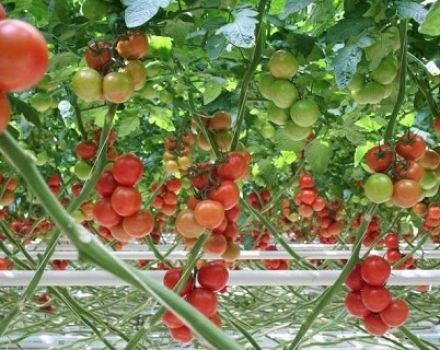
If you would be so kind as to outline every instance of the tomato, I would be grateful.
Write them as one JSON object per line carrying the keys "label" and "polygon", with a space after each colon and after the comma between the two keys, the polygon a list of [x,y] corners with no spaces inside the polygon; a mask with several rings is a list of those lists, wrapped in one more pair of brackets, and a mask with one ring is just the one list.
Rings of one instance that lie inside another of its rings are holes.
{"label": "tomato", "polygon": [[108,11],[108,4],[103,0],[85,0],[82,4],[81,11],[84,16],[85,17],[90,20],[94,21],[103,19],[106,15]]}
{"label": "tomato", "polygon": [[290,111],[290,116],[293,121],[298,125],[302,127],[307,127],[311,126],[316,123],[319,118],[321,113],[316,103],[311,99],[304,99],[296,102],[291,106]]}
{"label": "tomato", "polygon": [[75,149],[76,154],[79,159],[84,160],[90,160],[94,158],[96,154],[97,148],[97,147],[96,143],[92,142],[83,141],[79,143],[78,143]]}
{"label": "tomato", "polygon": [[435,120],[434,122],[434,126],[435,130],[437,133],[438,134],[440,134],[440,115],[438,115]]}
{"label": "tomato", "polygon": [[434,171],[429,170],[425,170],[422,178],[419,182],[420,187],[425,190],[428,190],[433,188],[438,185],[438,180],[436,175]]}
{"label": "tomato", "polygon": [[347,294],[345,301],[345,308],[347,309],[348,313],[357,318],[362,318],[370,314],[371,313],[365,306],[362,301],[360,292],[351,292]]}
{"label": "tomato", "polygon": [[420,200],[420,196],[421,190],[419,185],[416,181],[412,180],[403,179],[398,181],[394,184],[394,189],[392,199],[394,204],[402,208],[408,208],[413,206]]}
{"label": "tomato", "polygon": [[88,46],[85,52],[85,58],[86,62],[89,67],[98,71],[105,70],[109,65],[111,61],[112,55],[111,46],[112,48],[112,43],[103,41],[94,41]]}
{"label": "tomato", "polygon": [[229,129],[231,126],[231,119],[229,115],[227,113],[223,112],[217,112],[208,122],[208,128],[218,131],[223,131]]}
{"label": "tomato", "polygon": [[184,326],[184,324],[175,314],[168,310],[163,314],[162,319],[162,321],[167,327],[172,329],[177,328]]}
{"label": "tomato", "polygon": [[7,19],[0,21],[0,51],[3,53],[0,57],[0,92],[19,92],[30,88],[37,84],[44,74],[47,68],[48,64],[49,55],[46,41],[40,32],[34,27],[20,20]]}
{"label": "tomato", "polygon": [[247,165],[244,158],[240,153],[236,152],[230,152],[225,163],[219,165],[217,169],[219,175],[222,179],[226,180],[230,180],[234,181],[241,178],[245,172]]}
{"label": "tomato", "polygon": [[352,96],[356,103],[361,105],[368,104],[376,104],[380,103],[385,96],[387,92],[386,87],[373,81],[362,86],[359,90],[350,92]]}
{"label": "tomato", "polygon": [[203,248],[204,252],[210,255],[217,256],[219,257],[225,253],[227,249],[227,241],[225,237],[221,234],[212,234],[205,243]]}
{"label": "tomato", "polygon": [[388,249],[397,249],[399,246],[399,239],[397,235],[392,233],[389,233],[385,238],[385,244]]}
{"label": "tomato", "polygon": [[93,216],[95,220],[101,225],[105,227],[111,227],[116,225],[120,222],[121,218],[113,209],[109,198],[103,198],[95,203],[93,210]]}
{"label": "tomato", "polygon": [[304,189],[301,193],[301,202],[304,203],[308,205],[312,205],[316,199],[318,195],[317,191],[313,189]]}
{"label": "tomato", "polygon": [[141,205],[142,200],[141,196],[139,192],[136,188],[132,187],[118,186],[114,191],[111,196],[111,204],[116,213],[121,216],[130,216],[136,213],[139,209]]}
{"label": "tomato", "polygon": [[293,103],[298,99],[298,92],[295,86],[290,82],[286,80],[275,80],[271,86],[271,99],[274,104],[279,108],[284,109],[290,108]]}
{"label": "tomato", "polygon": [[366,182],[364,186],[365,195],[366,195],[368,199],[375,203],[383,203],[387,201],[392,197],[393,193],[393,184],[391,180],[386,174],[377,173],[370,176]]}
{"label": "tomato", "polygon": [[226,251],[222,256],[223,259],[227,262],[232,262],[236,260],[240,255],[240,250],[241,252],[240,245],[236,243],[233,243],[229,245]]}
{"label": "tomato", "polygon": [[357,264],[350,273],[344,283],[347,287],[353,291],[360,291],[365,285],[365,283],[361,276],[361,268],[360,264]]}
{"label": "tomato", "polygon": [[190,329],[185,326],[183,326],[179,328],[170,328],[170,333],[173,339],[178,342],[181,343],[188,343],[192,341],[193,340],[193,336]]}
{"label": "tomato", "polygon": [[147,38],[144,33],[136,32],[131,34],[126,38],[120,39],[117,44],[116,49],[119,54],[124,58],[128,60],[137,60],[143,57],[147,54],[149,46]]}
{"label": "tomato", "polygon": [[4,132],[6,129],[8,125],[10,118],[10,110],[11,108],[9,100],[5,94],[0,93],[0,134]]}
{"label": "tomato", "polygon": [[216,312],[218,303],[216,295],[213,292],[203,288],[195,288],[188,294],[186,298],[187,302],[191,304],[195,308],[204,315],[208,317],[213,316]]}
{"label": "tomato", "polygon": [[132,238],[125,230],[121,222],[119,224],[110,228],[111,236],[117,241],[125,243],[125,242],[129,242]]}
{"label": "tomato", "polygon": [[396,152],[404,158],[408,160],[417,160],[423,156],[426,150],[426,143],[424,139],[420,136],[411,133],[407,133],[402,135],[396,145]]}
{"label": "tomato", "polygon": [[240,199],[240,191],[237,185],[232,181],[222,181],[218,188],[209,192],[209,198],[215,201],[220,202],[223,206],[224,210],[228,210],[232,208],[237,205]]}
{"label": "tomato", "polygon": [[2,20],[6,18],[6,13],[2,4],[0,2],[0,20]]}
{"label": "tomato", "polygon": [[222,322],[220,318],[217,314],[215,314],[212,316],[208,318],[218,327],[221,328],[222,326]]}
{"label": "tomato", "polygon": [[230,132],[226,131],[219,131],[214,135],[214,139],[219,149],[224,152],[228,151],[232,142],[232,135]]}
{"label": "tomato", "polygon": [[362,289],[361,294],[361,298],[364,305],[369,311],[376,312],[381,312],[390,305],[391,301],[391,295],[387,288],[381,287],[367,286]]}
{"label": "tomato", "polygon": [[424,154],[418,161],[418,163],[424,167],[426,169],[434,170],[435,169],[439,166],[440,162],[440,156],[436,151],[428,149]]}
{"label": "tomato", "polygon": [[128,101],[132,95],[134,90],[134,85],[133,80],[129,74],[120,72],[113,72],[106,75],[103,80],[103,94],[105,99],[113,103],[124,103]]}
{"label": "tomato", "polygon": [[115,179],[119,184],[127,186],[133,186],[137,184],[141,180],[144,169],[144,167],[140,159],[136,156],[132,154],[125,154],[118,157],[115,162],[113,166],[113,175]]}
{"label": "tomato", "polygon": [[76,176],[80,179],[84,181],[88,179],[91,173],[92,168],[90,164],[84,161],[79,161],[75,164],[74,168],[74,172]]}
{"label": "tomato", "polygon": [[309,175],[308,174],[304,174],[300,176],[299,180],[299,184],[302,189],[309,189],[314,187],[314,182],[313,178]]}
{"label": "tomato", "polygon": [[283,79],[287,80],[293,77],[297,72],[299,65],[295,57],[290,53],[284,50],[279,50],[273,53],[269,61],[269,69],[271,73],[275,78],[279,79]]}
{"label": "tomato", "polygon": [[141,61],[135,60],[130,60],[132,61],[128,61],[126,67],[123,68],[122,71],[129,75],[132,79],[135,91],[141,90],[144,86],[146,84],[147,72],[144,66]]}
{"label": "tomato", "polygon": [[129,235],[136,239],[141,238],[151,233],[154,227],[154,217],[149,211],[145,210],[141,210],[136,213],[130,216],[124,217],[122,223],[123,226],[128,235]]}
{"label": "tomato", "polygon": [[424,174],[424,169],[420,164],[415,161],[409,160],[411,161],[400,161],[396,164],[395,169],[399,177],[403,179],[409,179],[418,182],[421,180]]}
{"label": "tomato", "polygon": [[285,130],[289,138],[295,141],[301,141],[306,139],[309,135],[311,131],[311,127],[302,127],[298,125],[292,121],[288,121],[285,126]]}
{"label": "tomato", "polygon": [[204,231],[204,227],[198,223],[192,210],[188,209],[189,210],[184,210],[180,212],[177,216],[175,223],[176,229],[178,233],[187,238],[196,238],[200,236]]}
{"label": "tomato", "polygon": [[387,259],[390,263],[394,263],[401,259],[402,257],[398,249],[388,249],[387,252]]}
{"label": "tomato", "polygon": [[206,228],[213,229],[219,226],[222,222],[225,216],[225,211],[223,205],[219,201],[213,200],[203,200],[198,203],[195,208],[194,213],[195,218],[198,223],[202,226]]}
{"label": "tomato", "polygon": [[[179,281],[183,274],[183,269],[181,268],[172,268],[165,273],[163,280],[163,284],[168,288],[173,290]],[[189,293],[193,288],[194,284],[194,280],[192,276],[190,276],[186,282],[182,290],[181,289],[180,295],[183,296]]]}
{"label": "tomato", "polygon": [[272,103],[271,102],[267,108],[267,117],[269,121],[277,125],[282,126],[286,124],[290,117],[289,110],[287,109],[283,109],[278,107],[274,104]]}
{"label": "tomato", "polygon": [[381,145],[373,147],[369,150],[366,156],[366,161],[368,166],[372,171],[377,172],[384,173],[390,169],[393,159],[393,152],[390,146],[386,145]]}
{"label": "tomato", "polygon": [[314,202],[313,201],[312,207],[314,211],[318,212],[322,211],[325,207],[325,200],[321,197],[317,197]]}
{"label": "tomato", "polygon": [[398,327],[404,324],[407,320],[409,316],[409,311],[407,303],[401,299],[394,299],[391,303],[385,310],[380,313],[380,317],[382,321],[386,324],[391,327]]}
{"label": "tomato", "polygon": [[[108,147],[111,147],[114,143],[116,139],[116,132],[112,129],[111,129],[108,136],[107,141],[107,142]],[[95,132],[95,139],[98,144],[100,141],[102,130],[103,129],[96,129]]]}
{"label": "tomato", "polygon": [[375,314],[370,314],[364,318],[364,326],[369,333],[376,336],[381,336],[385,334],[388,330],[389,328],[381,319],[379,315]]}
{"label": "tomato", "polygon": [[98,194],[102,197],[110,197],[118,185],[118,184],[114,178],[112,172],[108,171],[104,171],[100,176],[97,181],[95,185],[95,189]]}
{"label": "tomato", "polygon": [[167,216],[172,216],[176,213],[178,208],[177,205],[178,204],[170,205],[164,204],[162,208],[162,213]]}
{"label": "tomato", "polygon": [[392,83],[396,77],[398,72],[397,65],[395,59],[389,56],[383,59],[377,67],[371,72],[371,76],[374,81],[383,85],[387,85]]}
{"label": "tomato", "polygon": [[31,98],[29,102],[34,109],[42,113],[48,111],[53,106],[54,102],[53,98],[49,95],[44,93],[35,93]]}
{"label": "tomato", "polygon": [[240,216],[241,211],[239,206],[234,206],[234,207],[228,210],[226,210],[225,215],[228,222],[237,222]]}
{"label": "tomato", "polygon": [[203,266],[198,272],[197,277],[198,281],[202,287],[210,291],[215,292],[219,291],[225,288],[228,282],[229,278],[229,273],[227,269],[223,266],[216,263],[211,263]]}
{"label": "tomato", "polygon": [[101,75],[95,70],[91,68],[83,68],[74,75],[71,86],[76,95],[83,100],[87,102],[91,102],[100,100],[103,95],[102,86],[103,80]]}
{"label": "tomato", "polygon": [[375,255],[368,256],[361,264],[361,274],[362,278],[365,282],[371,286],[376,286],[380,287],[384,285],[389,278],[391,273],[391,269],[390,265],[386,260],[379,256]]}

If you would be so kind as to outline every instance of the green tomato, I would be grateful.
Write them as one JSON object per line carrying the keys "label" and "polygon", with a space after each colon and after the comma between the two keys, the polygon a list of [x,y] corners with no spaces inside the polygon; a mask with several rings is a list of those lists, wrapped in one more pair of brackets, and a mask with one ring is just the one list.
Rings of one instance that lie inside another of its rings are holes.
{"label": "green tomato", "polygon": [[276,81],[270,73],[265,73],[260,76],[260,78],[258,84],[258,88],[262,96],[267,99],[270,100],[272,99],[271,95],[272,91],[272,84]]}
{"label": "green tomato", "polygon": [[165,104],[171,103],[173,100],[173,95],[168,91],[164,89],[160,91],[160,101]]}
{"label": "green tomato", "polygon": [[360,201],[360,205],[363,206],[367,206],[369,204],[369,200],[366,198],[362,198]]}
{"label": "green tomato", "polygon": [[269,67],[270,71],[275,78],[287,80],[293,77],[297,73],[299,65],[295,57],[290,53],[284,50],[277,50],[271,57],[269,63]]}
{"label": "green tomato", "polygon": [[297,100],[298,96],[298,92],[296,88],[293,84],[286,80],[275,80],[272,84],[272,90],[271,95],[273,103],[278,107],[284,109],[288,108]]}
{"label": "green tomato", "polygon": [[309,135],[311,131],[311,127],[302,127],[296,124],[292,121],[288,121],[285,126],[285,131],[286,129],[287,134],[292,140],[296,141],[300,141],[306,139],[308,135]]}
{"label": "green tomato", "polygon": [[387,85],[392,83],[396,77],[398,72],[397,66],[395,60],[391,57],[387,57],[382,60],[376,69],[371,72],[371,76],[374,81],[383,85]]}
{"label": "green tomato", "polygon": [[356,204],[360,202],[360,197],[356,195],[354,195],[351,197],[351,201]]}
{"label": "green tomato", "polygon": [[378,204],[383,203],[387,201],[392,197],[393,191],[393,185],[392,181],[388,175],[377,173],[370,176],[366,182],[364,186],[364,190],[367,197],[371,201]]}
{"label": "green tomato", "polygon": [[348,81],[347,87],[350,91],[351,92],[355,92],[360,90],[364,84],[364,76],[359,73],[355,73],[350,81],[349,83]]}
{"label": "green tomato", "polygon": [[426,190],[424,188],[422,191],[422,199],[423,197],[427,197],[429,198],[433,197],[438,193],[440,185],[438,184],[435,185],[435,186],[431,188]]}
{"label": "green tomato", "polygon": [[31,106],[37,110],[39,112],[45,112],[51,108],[53,104],[52,98],[50,95],[43,93],[36,93],[31,97],[30,102]]}
{"label": "green tomato", "polygon": [[427,190],[431,189],[436,186],[438,185],[438,180],[436,175],[434,171],[432,171],[425,169],[423,176],[419,183],[422,189]]}
{"label": "green tomato", "polygon": [[84,221],[86,218],[86,216],[80,211],[82,210],[76,210],[72,213],[72,217],[76,220],[74,221],[80,222]]}
{"label": "green tomato", "polygon": [[108,11],[108,7],[106,2],[102,0],[84,0],[81,9],[82,13],[87,19],[92,20],[99,20],[103,19],[106,15]]}
{"label": "green tomato", "polygon": [[271,124],[267,123],[260,129],[260,131],[264,138],[269,139],[273,138],[275,135],[275,129]]}
{"label": "green tomato", "polygon": [[47,162],[48,156],[46,151],[41,151],[43,152],[39,152],[36,157],[36,164],[39,166],[45,165]]}
{"label": "green tomato", "polygon": [[92,168],[87,162],[83,161],[79,161],[75,164],[74,168],[74,172],[77,177],[81,180],[85,181],[90,175]]}
{"label": "green tomato", "polygon": [[100,100],[103,95],[103,79],[101,75],[95,70],[91,68],[83,68],[75,74],[72,80],[72,88],[78,97],[82,99],[87,102],[91,102]]}
{"label": "green tomato", "polygon": [[288,120],[289,120],[289,113],[287,109],[283,109],[279,108],[274,104],[270,103],[267,110],[267,116],[269,120],[273,123],[277,125],[285,125]]}
{"label": "green tomato", "polygon": [[305,99],[296,102],[292,106],[290,110],[290,115],[293,121],[298,125],[304,127],[308,127],[313,125],[317,121],[321,114],[317,105],[312,99]]}
{"label": "green tomato", "polygon": [[144,98],[153,101],[159,99],[160,94],[159,93],[159,92],[152,83],[148,83],[140,90],[139,91],[140,95]]}
{"label": "green tomato", "polygon": [[40,81],[38,83],[37,88],[46,92],[50,92],[56,89],[56,88],[58,84],[54,81],[47,75],[44,75]]}
{"label": "green tomato", "polygon": [[384,98],[385,90],[384,86],[379,84],[375,82],[370,82],[365,85],[359,90],[351,93],[355,101],[360,104],[377,104]]}

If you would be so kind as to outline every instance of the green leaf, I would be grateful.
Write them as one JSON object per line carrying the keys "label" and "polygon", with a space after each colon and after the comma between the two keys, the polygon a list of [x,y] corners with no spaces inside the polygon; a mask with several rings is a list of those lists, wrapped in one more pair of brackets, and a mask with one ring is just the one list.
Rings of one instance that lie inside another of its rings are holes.
{"label": "green leaf", "polygon": [[247,48],[253,47],[255,44],[255,30],[257,22],[258,21],[254,18],[259,14],[255,11],[250,9],[245,9],[233,13],[234,18],[234,22],[221,27],[216,31],[216,34],[223,34],[230,43],[238,47]]}
{"label": "green leaf", "polygon": [[350,142],[355,145],[358,145],[364,143],[366,139],[364,135],[360,131],[355,128],[352,128],[345,131],[345,136],[349,142]]}
{"label": "green leaf", "polygon": [[374,146],[374,143],[373,143],[369,141],[365,144],[361,145],[357,147],[356,148],[354,155],[354,166],[356,167],[359,165],[363,158],[369,150],[370,149]]}
{"label": "green leaf", "polygon": [[333,153],[331,145],[325,140],[315,139],[307,148],[305,152],[305,160],[310,166],[314,174],[321,174],[325,172],[328,167]]}
{"label": "green leaf", "polygon": [[414,126],[413,125],[415,121],[416,117],[417,116],[413,113],[408,113],[410,114],[407,114],[402,118],[399,119],[398,123],[403,126],[408,127]]}
{"label": "green leaf", "polygon": [[128,110],[120,113],[118,122],[116,126],[118,136],[122,137],[122,138],[127,136],[137,129],[139,128],[140,123],[139,116],[139,112],[136,110]]}
{"label": "green leaf", "polygon": [[221,94],[222,90],[222,85],[219,81],[219,79],[211,79],[205,86],[205,90],[203,94],[203,104],[206,105],[215,100]]}
{"label": "green leaf", "polygon": [[147,22],[156,15],[160,8],[166,8],[171,2],[171,0],[122,0],[123,4],[127,7],[125,11],[125,21],[128,28],[132,28],[141,26]]}
{"label": "green leaf", "polygon": [[206,49],[208,53],[208,56],[210,60],[214,60],[220,57],[220,56],[224,51],[227,47],[228,43],[227,39],[222,35],[215,35],[210,37],[207,41],[206,45]]}
{"label": "green leaf", "polygon": [[340,21],[334,26],[328,30],[326,37],[328,42],[332,42],[345,41],[351,37],[359,35],[363,31],[371,25],[372,23],[371,19],[367,18],[347,18],[349,19],[344,19]]}
{"label": "green leaf", "polygon": [[291,14],[297,12],[301,10],[313,2],[313,0],[287,0],[285,4],[283,14],[279,16],[281,19],[285,19]]}
{"label": "green leaf", "polygon": [[434,36],[436,36],[440,35],[440,1],[437,1],[437,2],[433,4],[426,16],[424,20],[421,24],[419,28],[419,32],[423,34]]}
{"label": "green leaf", "polygon": [[172,112],[168,109],[159,107],[151,106],[150,109],[151,114],[150,115],[149,122],[153,124],[155,124],[159,127],[167,131],[175,131],[175,128],[172,121]]}
{"label": "green leaf", "polygon": [[356,72],[358,64],[362,57],[362,53],[360,49],[357,45],[348,45],[338,51],[338,53],[333,63],[334,71],[336,82],[339,88],[345,88],[348,83]]}
{"label": "green leaf", "polygon": [[381,117],[377,117],[373,118],[370,116],[365,116],[356,122],[355,125],[370,131],[374,132],[379,130],[382,128],[386,125],[387,125],[387,121],[385,119]]}
{"label": "green leaf", "polygon": [[274,141],[276,144],[276,146],[279,151],[292,151],[296,153],[300,152],[303,148],[305,143],[304,141],[295,141],[290,138],[288,134],[285,130],[284,128],[277,129],[273,142]]}
{"label": "green leaf", "polygon": [[422,23],[425,18],[427,14],[428,11],[421,5],[415,2],[409,1],[399,1],[396,3],[397,11],[401,17],[414,19],[417,23]]}
{"label": "green leaf", "polygon": [[169,20],[165,21],[166,25],[165,26],[165,33],[174,39],[174,43],[178,46],[184,45],[187,34],[194,28],[194,24],[189,22],[187,22],[183,21],[179,19],[177,20]]}
{"label": "green leaf", "polygon": [[10,96],[9,99],[13,107],[14,113],[17,114],[22,114],[26,119],[27,120],[33,123],[36,127],[41,127],[41,124],[38,113],[33,107],[17,98]]}
{"label": "green leaf", "polygon": [[53,56],[50,60],[49,66],[48,69],[50,71],[54,71],[62,69],[67,69],[65,68],[71,65],[78,64],[80,61],[80,57],[75,54],[71,52],[63,52],[65,53],[58,54]]}

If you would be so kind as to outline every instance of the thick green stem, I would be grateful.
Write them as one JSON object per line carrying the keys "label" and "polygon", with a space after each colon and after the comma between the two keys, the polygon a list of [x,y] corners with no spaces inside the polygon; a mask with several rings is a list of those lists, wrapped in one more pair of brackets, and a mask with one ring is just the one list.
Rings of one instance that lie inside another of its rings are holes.
{"label": "thick green stem", "polygon": [[420,339],[406,328],[407,327],[402,326],[398,328],[403,334],[421,350],[430,350]]}

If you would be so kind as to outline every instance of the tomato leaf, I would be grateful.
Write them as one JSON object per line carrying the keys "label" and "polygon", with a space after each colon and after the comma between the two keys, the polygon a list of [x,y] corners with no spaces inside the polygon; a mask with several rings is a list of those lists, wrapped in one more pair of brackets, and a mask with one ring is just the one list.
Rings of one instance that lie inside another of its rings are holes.
{"label": "tomato leaf", "polygon": [[331,145],[326,140],[315,139],[307,148],[305,152],[305,159],[315,174],[320,174],[324,173],[327,169],[331,159],[333,152]]}
{"label": "tomato leaf", "polygon": [[358,35],[372,24],[372,20],[368,18],[347,18],[349,19],[344,19],[340,21],[335,25],[329,29],[326,35],[327,42],[333,42],[344,41],[354,36]]}
{"label": "tomato leaf", "polygon": [[16,114],[22,114],[26,119],[27,120],[33,123],[36,127],[41,127],[41,121],[40,121],[38,113],[33,107],[17,98],[10,96],[9,98],[14,110],[15,115]]}
{"label": "tomato leaf", "polygon": [[432,36],[436,36],[440,35],[440,3],[438,0],[437,2],[433,4],[426,16],[424,20],[421,24],[419,28],[419,32],[423,34],[431,35]]}
{"label": "tomato leaf", "polygon": [[427,14],[428,11],[421,5],[415,2],[409,1],[398,1],[396,4],[397,11],[401,17],[407,18],[411,18],[417,22],[418,23],[422,23],[425,18]]}
{"label": "tomato leaf", "polygon": [[303,149],[305,141],[295,141],[290,138],[288,134],[285,130],[284,128],[278,128],[276,132],[274,139],[276,146],[279,151],[292,151],[297,153],[301,151]]}
{"label": "tomato leaf", "polygon": [[253,47],[255,44],[255,30],[257,22],[255,18],[258,13],[251,9],[246,8],[240,11],[233,13],[234,18],[234,22],[225,25],[219,28],[216,32],[216,34],[223,34],[230,43],[238,47],[247,48]]}
{"label": "tomato leaf", "polygon": [[291,14],[297,12],[301,10],[313,2],[313,0],[287,0],[285,4],[283,13],[280,16],[281,19],[285,19]]}
{"label": "tomato leaf", "polygon": [[122,137],[122,138],[127,136],[137,129],[139,128],[140,122],[139,118],[139,114],[137,110],[128,110],[121,113],[121,115],[116,126],[118,136]]}
{"label": "tomato leaf", "polygon": [[207,82],[205,86],[205,90],[203,94],[203,104],[206,105],[215,100],[221,94],[222,90],[222,85],[218,78],[214,78]]}
{"label": "tomato leaf", "polygon": [[171,0],[122,0],[123,4],[127,6],[125,13],[125,21],[128,28],[132,28],[140,26],[144,24],[157,14],[160,8],[164,8],[168,6],[171,2]]}
{"label": "tomato leaf", "polygon": [[360,48],[356,45],[348,45],[339,50],[337,55],[333,62],[334,72],[337,85],[341,88],[345,88],[350,81],[357,70],[357,67],[362,57],[362,53]]}

